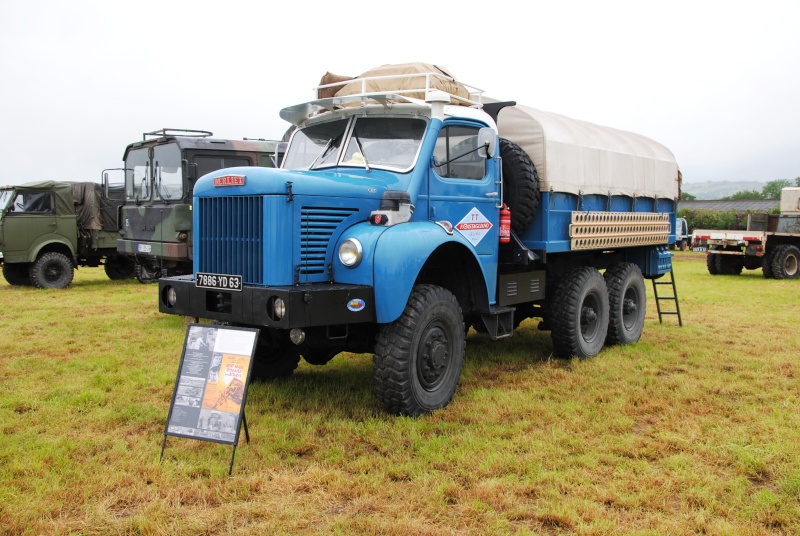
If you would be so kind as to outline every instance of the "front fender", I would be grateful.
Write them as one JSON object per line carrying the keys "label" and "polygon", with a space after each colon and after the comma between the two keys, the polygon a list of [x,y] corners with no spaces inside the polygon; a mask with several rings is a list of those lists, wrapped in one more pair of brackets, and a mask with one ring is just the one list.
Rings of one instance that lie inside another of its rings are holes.
{"label": "front fender", "polygon": [[428,259],[436,249],[447,243],[457,243],[463,245],[475,259],[476,266],[480,266],[484,281],[486,281],[486,275],[470,243],[458,233],[450,235],[440,226],[432,222],[410,222],[388,228],[379,237],[373,253],[374,294],[377,323],[389,323],[399,318],[403,311],[418,275]]}
{"label": "front fender", "polygon": [[75,245],[68,241],[58,235],[45,235],[32,244],[28,252],[27,258],[27,262],[35,262],[43,249],[60,251],[68,255],[74,266],[75,263]]}

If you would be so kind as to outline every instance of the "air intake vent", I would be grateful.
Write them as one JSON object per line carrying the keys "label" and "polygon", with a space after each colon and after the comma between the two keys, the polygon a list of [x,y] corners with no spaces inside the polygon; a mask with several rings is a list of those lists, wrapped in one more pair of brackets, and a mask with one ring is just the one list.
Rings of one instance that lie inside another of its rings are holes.
{"label": "air intake vent", "polygon": [[334,232],[345,219],[359,211],[354,208],[308,207],[301,207],[300,258],[300,264],[297,269],[298,273],[306,276],[326,273],[327,256],[329,243]]}

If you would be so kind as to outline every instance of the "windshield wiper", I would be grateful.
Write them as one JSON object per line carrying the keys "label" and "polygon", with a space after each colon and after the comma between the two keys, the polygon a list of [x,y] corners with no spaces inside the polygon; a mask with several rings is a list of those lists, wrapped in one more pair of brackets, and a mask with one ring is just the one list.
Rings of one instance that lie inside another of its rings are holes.
{"label": "windshield wiper", "polygon": [[309,166],[309,169],[315,169],[315,166],[320,159],[322,159],[328,155],[330,150],[335,147],[338,147],[337,140],[339,140],[342,134],[342,132],[336,136],[330,139],[323,148],[321,152],[315,158]]}
{"label": "windshield wiper", "polygon": [[353,133],[353,138],[356,142],[358,149],[361,154],[363,158],[365,168],[367,172],[371,172],[368,161],[359,137],[354,128]]}

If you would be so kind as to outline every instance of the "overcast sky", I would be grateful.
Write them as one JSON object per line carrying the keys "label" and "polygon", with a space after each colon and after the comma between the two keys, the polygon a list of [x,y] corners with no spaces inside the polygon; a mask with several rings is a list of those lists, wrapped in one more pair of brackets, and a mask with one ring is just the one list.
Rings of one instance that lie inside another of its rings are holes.
{"label": "overcast sky", "polygon": [[787,1],[523,1],[459,2],[413,1],[381,2],[142,0],[133,2],[70,0],[0,0],[0,184],[47,180],[100,180],[102,169],[120,167],[125,145],[142,139],[142,133],[166,127],[211,130],[218,138],[280,138],[289,125],[279,118],[280,108],[312,99],[312,89],[326,71],[353,76],[381,64],[419,61],[442,65],[463,81],[486,91],[486,95],[651,137],[673,150],[686,181],[794,179],[800,175],[800,36],[797,26],[797,2]]}

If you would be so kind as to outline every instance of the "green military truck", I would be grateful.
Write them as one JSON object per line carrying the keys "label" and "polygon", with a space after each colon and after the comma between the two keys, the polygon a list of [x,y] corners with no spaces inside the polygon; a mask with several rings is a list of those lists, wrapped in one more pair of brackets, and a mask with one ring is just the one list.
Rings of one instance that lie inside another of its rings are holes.
{"label": "green military truck", "polygon": [[0,261],[4,278],[10,285],[31,285],[41,288],[66,288],[72,283],[75,269],[80,266],[96,267],[103,265],[109,278],[115,280],[131,278],[135,275],[133,260],[118,254],[116,247],[118,235],[118,209],[124,202],[124,187],[92,182],[74,182],[44,181],[0,188]]}
{"label": "green military truck", "polygon": [[255,139],[232,140],[214,138],[210,131],[164,128],[156,131],[144,133],[142,140],[128,145],[123,156],[125,175],[125,202],[122,208],[117,251],[134,261],[136,278],[142,283],[153,282],[162,277],[192,273],[193,248],[192,243],[192,203],[193,185],[199,177],[222,168],[247,166],[278,167],[286,144],[279,141]]}

